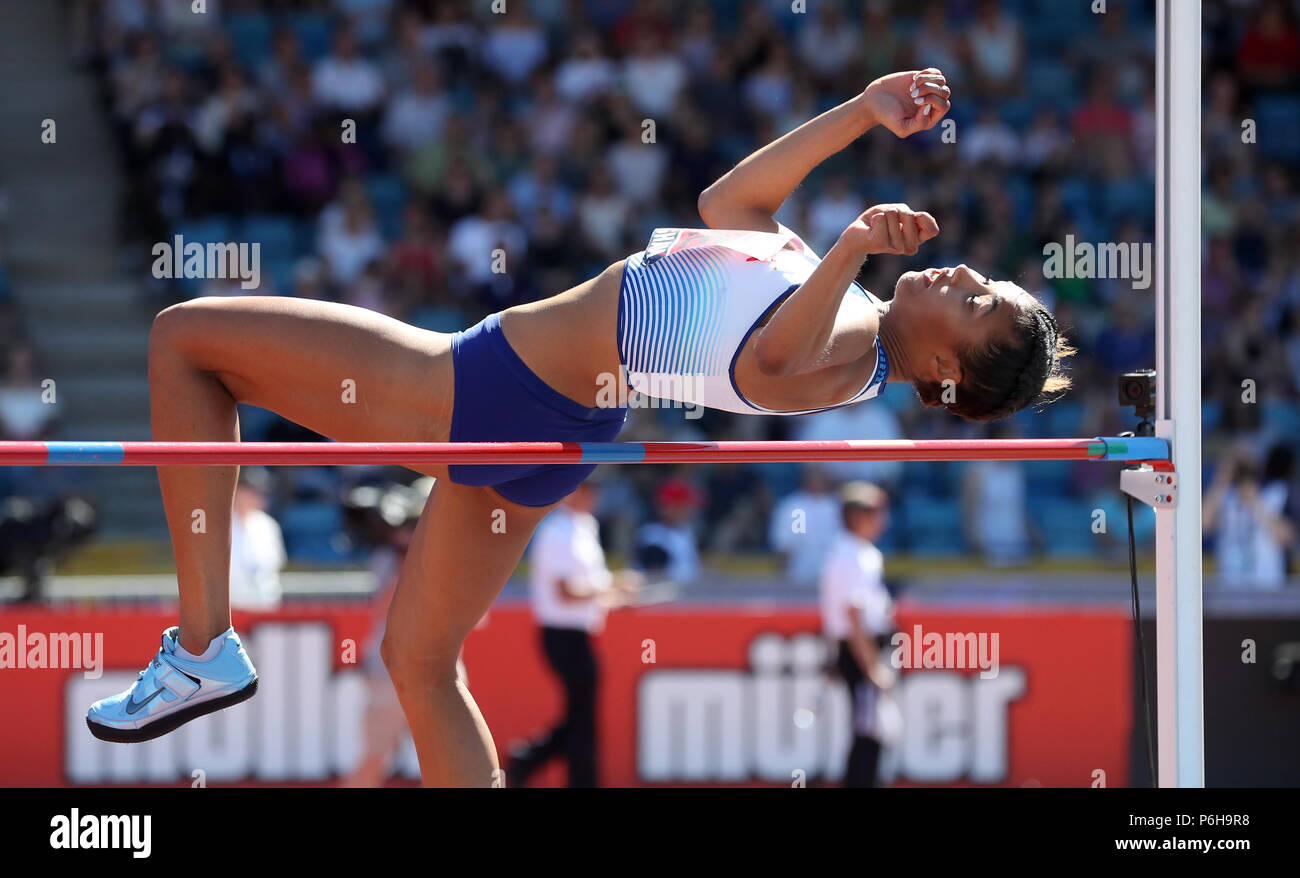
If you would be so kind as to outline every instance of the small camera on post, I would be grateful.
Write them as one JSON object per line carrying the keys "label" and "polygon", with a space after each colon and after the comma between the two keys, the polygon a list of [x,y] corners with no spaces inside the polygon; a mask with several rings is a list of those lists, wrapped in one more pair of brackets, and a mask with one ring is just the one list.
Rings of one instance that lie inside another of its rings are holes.
{"label": "small camera on post", "polygon": [[1154,370],[1146,369],[1126,373],[1120,376],[1118,382],[1118,393],[1120,406],[1133,408],[1140,421],[1136,431],[1136,435],[1153,435],[1154,431],[1153,419],[1156,411],[1156,374]]}

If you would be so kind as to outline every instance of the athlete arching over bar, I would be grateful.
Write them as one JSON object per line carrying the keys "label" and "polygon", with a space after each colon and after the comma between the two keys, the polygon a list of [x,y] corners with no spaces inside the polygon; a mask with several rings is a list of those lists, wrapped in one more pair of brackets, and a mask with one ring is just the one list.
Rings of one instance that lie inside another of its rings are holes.
{"label": "athlete arching over bar", "polygon": [[[874,298],[853,281],[868,254],[911,254],[940,231],[934,218],[900,203],[870,207],[821,259],[772,216],[813,168],[878,124],[901,138],[933,127],[948,111],[950,90],[940,70],[895,73],[751,155],[700,194],[700,215],[712,231],[657,232],[648,247],[577,287],[544,300],[512,307],[454,335],[425,331],[356,307],[282,297],[206,298],[175,305],[159,314],[152,331],[149,363],[154,439],[227,442],[238,438],[236,402],[264,407],[333,439],[360,441],[611,441],[623,425],[626,409],[599,406],[603,374],[659,396],[740,412],[789,414],[815,412],[875,397],[887,381],[911,383],[924,401],[970,419],[998,419],[1069,386],[1059,362],[1071,353],[1043,304],[1010,282],[992,282],[966,266],[904,273],[889,303]],[[490,733],[455,669],[461,643],[506,583],[539,520],[593,469],[582,465],[452,466],[422,469],[438,479],[399,578],[382,649],[413,733],[426,785],[490,785],[498,762]],[[128,691],[93,704],[87,719],[92,733],[109,741],[147,741],[207,712],[244,700],[256,691],[257,673],[231,627],[228,597],[231,503],[236,467],[161,467],[159,475],[178,570],[181,623],[163,634],[161,650]],[[191,531],[195,510],[206,514],[206,533]],[[343,387],[355,386],[355,404],[344,400]],[[506,529],[491,526],[504,509]]]}

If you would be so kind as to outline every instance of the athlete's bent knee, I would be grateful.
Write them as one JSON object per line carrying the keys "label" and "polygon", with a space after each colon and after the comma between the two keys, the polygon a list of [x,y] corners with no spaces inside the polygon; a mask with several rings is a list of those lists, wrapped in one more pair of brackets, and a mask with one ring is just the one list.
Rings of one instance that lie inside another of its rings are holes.
{"label": "athlete's bent knee", "polygon": [[454,684],[458,679],[457,660],[459,649],[440,649],[425,642],[418,642],[396,634],[390,629],[385,634],[380,650],[382,659],[396,688],[400,691],[423,687]]}
{"label": "athlete's bent knee", "polygon": [[201,297],[201,298],[175,304],[164,309],[155,316],[151,329],[150,336],[150,353],[181,349],[188,338],[192,338],[199,330],[204,311],[214,306],[210,302],[222,297]]}

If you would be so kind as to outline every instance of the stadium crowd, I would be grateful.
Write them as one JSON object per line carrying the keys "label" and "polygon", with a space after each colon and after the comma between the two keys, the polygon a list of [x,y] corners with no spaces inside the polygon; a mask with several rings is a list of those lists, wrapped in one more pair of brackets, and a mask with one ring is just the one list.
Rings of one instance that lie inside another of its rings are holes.
{"label": "stadium crowd", "polygon": [[[810,1],[800,14],[785,0],[510,0],[498,15],[488,3],[376,0],[208,0],[206,14],[192,14],[189,0],[81,0],[78,57],[98,73],[130,187],[125,221],[142,274],[154,241],[255,241],[261,243],[262,292],[352,302],[440,332],[465,328],[490,311],[561,291],[642,247],[654,227],[699,225],[696,195],[745,154],[894,70],[939,66],[954,86],[953,124],[903,142],[875,131],[823,165],[783,209],[780,218],[821,251],[868,205],[901,200],[938,217],[943,233],[914,258],[874,257],[864,268],[863,286],[887,299],[903,269],[965,262],[1047,299],[1077,346],[1075,390],[1059,402],[988,428],[924,409],[900,384],[868,404],[805,418],[742,417],[712,411],[695,420],[674,409],[635,409],[622,439],[932,438],[1102,435],[1132,428],[1114,395],[1117,374],[1154,364],[1153,296],[1137,279],[1045,278],[1043,247],[1052,242],[1150,242],[1154,239],[1154,28],[1151,3],[1109,0],[1102,15],[1080,0]],[[1295,3],[1269,0],[1205,0],[1204,385],[1207,465],[1231,438],[1261,460],[1271,443],[1295,444],[1300,427],[1300,51]],[[1017,563],[1042,553],[1096,555],[1091,509],[1122,510],[1111,469],[1084,464],[713,465],[669,473],[658,467],[624,468],[605,477],[602,522],[614,552],[632,553],[638,530],[653,518],[689,521],[706,555],[782,551],[782,526],[791,505],[849,479],[871,479],[894,496],[886,549],[936,556],[978,553],[992,563]],[[336,474],[302,471],[289,494],[284,536],[294,557],[326,561],[337,549],[328,532],[338,514],[312,513],[301,498],[337,496]],[[154,281],[158,304],[201,294],[244,292],[226,281]],[[294,432],[278,419],[248,411],[245,438],[286,438]],[[1276,515],[1295,518],[1292,489]],[[689,498],[686,517],[663,497]]]}

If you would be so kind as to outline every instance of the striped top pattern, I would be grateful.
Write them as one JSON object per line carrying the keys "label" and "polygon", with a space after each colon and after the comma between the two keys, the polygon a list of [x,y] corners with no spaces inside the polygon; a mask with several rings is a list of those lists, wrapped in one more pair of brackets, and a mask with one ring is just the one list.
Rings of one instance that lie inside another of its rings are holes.
{"label": "striped top pattern", "polygon": [[[746,414],[807,414],[856,403],[881,393],[889,370],[882,346],[877,345],[877,365],[866,385],[850,399],[834,406],[796,411],[773,411],[745,399],[734,381],[735,363],[748,338],[776,303],[808,278],[821,260],[797,237],[783,228],[781,234],[706,230],[656,229],[648,248],[626,260],[619,300],[618,347],[629,386],[645,396]],[[847,293],[878,301],[855,282]],[[786,247],[793,240],[797,250]]]}

